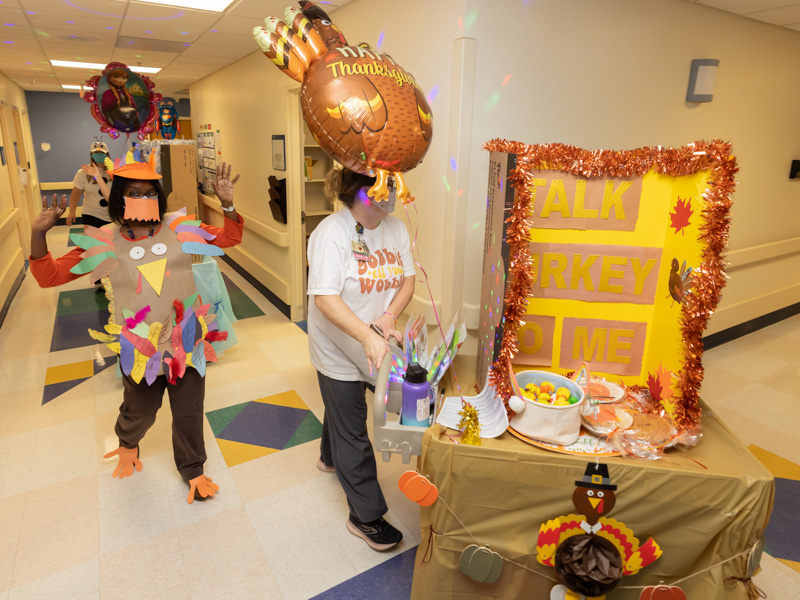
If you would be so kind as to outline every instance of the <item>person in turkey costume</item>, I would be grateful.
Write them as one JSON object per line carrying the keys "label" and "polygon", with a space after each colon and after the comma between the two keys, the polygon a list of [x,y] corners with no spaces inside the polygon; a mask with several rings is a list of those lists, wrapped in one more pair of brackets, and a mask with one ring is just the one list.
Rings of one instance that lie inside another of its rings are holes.
{"label": "person in turkey costume", "polygon": [[42,210],[32,224],[30,270],[41,287],[58,286],[91,272],[93,280],[102,279],[108,296],[111,316],[104,332],[88,331],[94,339],[106,343],[119,354],[124,388],[123,400],[115,429],[120,447],[104,456],[120,460],[112,476],[123,478],[143,469],[137,446],[155,420],[165,389],[169,396],[173,420],[173,450],[176,467],[189,486],[188,502],[214,495],[219,488],[203,471],[206,456],[203,435],[203,408],[206,362],[217,360],[211,342],[225,340],[228,333],[219,331],[213,315],[198,295],[192,272],[191,254],[222,255],[222,248],[240,244],[244,223],[233,206],[233,187],[240,176],[230,179],[232,169],[224,163],[218,169],[214,190],[221,202],[225,217],[223,228],[209,227],[180,211],[166,216],[166,198],[155,169],[153,154],[146,163],[137,150],[128,153],[124,163],[118,159],[111,172],[113,180],[109,198],[109,214],[113,223],[102,228],[86,226],[83,235],[71,235],[78,248],[55,260],[47,249],[46,234],[66,210],[67,196],[53,197],[51,206],[43,196]]}

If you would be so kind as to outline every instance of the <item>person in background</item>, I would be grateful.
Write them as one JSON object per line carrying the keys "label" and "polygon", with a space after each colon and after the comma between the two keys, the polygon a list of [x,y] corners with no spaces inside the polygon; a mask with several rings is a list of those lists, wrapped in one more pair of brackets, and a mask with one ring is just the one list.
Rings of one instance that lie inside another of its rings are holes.
{"label": "person in background", "polygon": [[217,358],[211,342],[227,339],[227,333],[219,332],[212,306],[201,304],[192,273],[192,254],[220,255],[219,249],[240,244],[244,225],[233,204],[233,188],[239,176],[231,180],[231,167],[222,162],[213,185],[225,215],[223,228],[202,225],[184,214],[166,215],[166,198],[152,160],[145,162],[138,151],[128,153],[125,164],[112,169],[114,177],[109,198],[109,214],[114,224],[101,229],[86,227],[83,235],[72,236],[78,247],[55,260],[48,251],[46,235],[66,210],[66,194],[59,203],[54,194],[51,206],[43,196],[42,210],[32,223],[30,271],[42,288],[61,285],[92,271],[94,278],[102,278],[111,301],[109,322],[102,332],[90,331],[93,338],[108,344],[118,353],[124,391],[115,430],[119,447],[104,456],[119,459],[112,476],[123,478],[143,469],[138,455],[140,442],[154,422],[167,390],[172,414],[172,444],[176,468],[189,486],[188,503],[214,495],[219,488],[204,472],[206,455],[203,431],[204,420],[205,364]]}
{"label": "person in background", "polygon": [[377,205],[366,194],[376,179],[344,169],[335,169],[327,174],[325,190],[327,196],[338,198],[346,208],[325,218],[310,236],[308,248],[309,271],[308,282],[309,307],[308,333],[311,362],[318,372],[318,381],[325,408],[321,444],[321,455],[317,465],[321,471],[335,472],[346,495],[350,512],[346,525],[349,532],[361,538],[375,551],[390,550],[402,540],[402,533],[383,518],[388,509],[377,476],[376,460],[367,430],[367,408],[365,392],[375,381],[374,376],[389,349],[388,341],[392,336],[401,342],[402,336],[397,330],[397,318],[408,305],[414,290],[414,276],[408,232],[401,221],[392,216],[393,201]]}
{"label": "person in background", "polygon": [[71,227],[76,219],[77,207],[82,195],[83,199],[82,211],[83,224],[93,226],[98,228],[111,222],[108,211],[108,204],[109,184],[112,177],[106,172],[105,160],[109,157],[108,148],[104,142],[94,142],[90,147],[90,162],[81,166],[73,180],[73,188],[69,198],[69,211],[66,217],[66,224]]}

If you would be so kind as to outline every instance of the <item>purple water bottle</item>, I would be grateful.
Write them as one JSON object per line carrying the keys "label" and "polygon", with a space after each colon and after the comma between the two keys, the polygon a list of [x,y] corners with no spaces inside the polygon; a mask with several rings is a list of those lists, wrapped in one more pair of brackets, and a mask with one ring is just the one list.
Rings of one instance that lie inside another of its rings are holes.
{"label": "purple water bottle", "polygon": [[417,363],[411,361],[408,365],[402,387],[402,405],[400,423],[404,425],[429,427],[430,405],[430,386],[427,380],[427,371]]}

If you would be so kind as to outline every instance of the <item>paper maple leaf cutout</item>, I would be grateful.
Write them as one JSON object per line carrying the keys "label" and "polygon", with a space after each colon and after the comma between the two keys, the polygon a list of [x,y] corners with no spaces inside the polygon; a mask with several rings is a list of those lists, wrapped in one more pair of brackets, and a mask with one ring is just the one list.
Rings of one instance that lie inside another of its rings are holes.
{"label": "paper maple leaf cutout", "polygon": [[679,198],[674,212],[670,213],[671,224],[670,226],[675,229],[676,234],[679,232],[684,233],[683,229],[689,225],[690,218],[694,212],[691,208],[691,199],[689,198],[685,200]]}
{"label": "paper maple leaf cutout", "polygon": [[671,379],[671,373],[659,365],[659,366],[655,374],[648,374],[647,384],[652,397],[659,401],[672,398]]}

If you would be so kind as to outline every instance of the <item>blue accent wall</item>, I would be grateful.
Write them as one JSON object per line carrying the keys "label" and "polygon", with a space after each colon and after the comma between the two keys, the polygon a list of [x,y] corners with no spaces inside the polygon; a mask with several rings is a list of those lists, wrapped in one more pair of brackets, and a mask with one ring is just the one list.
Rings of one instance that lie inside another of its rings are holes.
{"label": "blue accent wall", "polygon": [[[130,145],[124,133],[115,140],[100,132],[100,126],[90,113],[90,104],[83,100],[77,93],[45,92],[27,91],[26,97],[31,127],[34,150],[40,181],[45,183],[63,181],[71,181],[82,164],[89,162],[90,147],[96,137],[107,144],[112,160],[122,155]],[[176,103],[180,117],[190,116],[189,99],[181,99]],[[43,142],[50,143],[50,150],[46,152],[40,147]],[[130,141],[139,141],[135,134],[131,134]]]}

